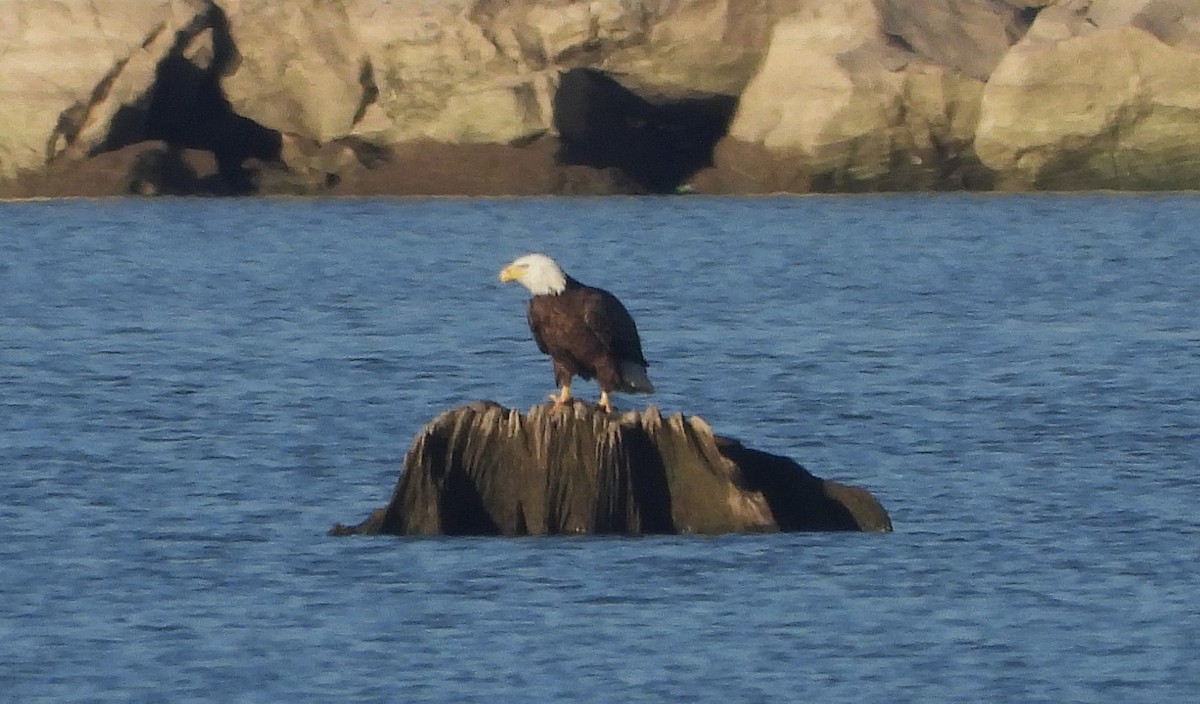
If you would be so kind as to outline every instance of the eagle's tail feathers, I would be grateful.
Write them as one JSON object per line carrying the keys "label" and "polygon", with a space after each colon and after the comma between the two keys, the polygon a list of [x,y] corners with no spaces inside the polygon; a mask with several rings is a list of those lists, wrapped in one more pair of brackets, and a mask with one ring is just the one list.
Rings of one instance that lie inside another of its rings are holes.
{"label": "eagle's tail feathers", "polygon": [[623,361],[620,365],[620,370],[625,391],[631,392],[650,393],[654,393],[654,387],[648,376],[646,367],[644,365],[630,361]]}

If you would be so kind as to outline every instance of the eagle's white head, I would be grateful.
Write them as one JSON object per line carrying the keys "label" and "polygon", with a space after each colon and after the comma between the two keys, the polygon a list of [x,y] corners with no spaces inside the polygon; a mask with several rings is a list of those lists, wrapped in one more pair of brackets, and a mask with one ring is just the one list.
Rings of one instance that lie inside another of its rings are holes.
{"label": "eagle's white head", "polygon": [[566,287],[566,275],[554,260],[542,253],[530,253],[517,258],[502,269],[499,276],[501,282],[516,281],[524,286],[534,295],[560,294]]}

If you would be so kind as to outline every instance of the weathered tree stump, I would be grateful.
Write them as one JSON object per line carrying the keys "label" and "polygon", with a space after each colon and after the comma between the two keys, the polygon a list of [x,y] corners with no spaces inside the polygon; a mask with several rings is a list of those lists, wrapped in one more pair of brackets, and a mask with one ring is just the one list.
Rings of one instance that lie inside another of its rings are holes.
{"label": "weathered tree stump", "polygon": [[891,521],[880,503],[866,490],[815,477],[790,459],[745,447],[737,441],[715,435],[703,419],[676,414],[663,419],[656,407],[612,415],[580,402],[567,407],[535,406],[526,414],[488,402],[477,402],[441,413],[418,433],[404,460],[404,466],[389,503],[356,526],[334,525],[331,534],[464,535],[623,534],[699,534],[815,530],[891,531]]}

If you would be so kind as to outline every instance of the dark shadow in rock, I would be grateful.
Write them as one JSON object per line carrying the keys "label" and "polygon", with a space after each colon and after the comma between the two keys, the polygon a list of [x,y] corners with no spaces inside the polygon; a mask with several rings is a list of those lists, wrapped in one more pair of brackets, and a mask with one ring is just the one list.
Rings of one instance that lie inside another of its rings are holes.
{"label": "dark shadow in rock", "polygon": [[557,159],[563,165],[582,165],[601,169],[617,167],[634,182],[638,190],[650,193],[673,193],[694,173],[712,164],[714,145],[726,134],[737,103],[736,96],[707,94],[667,95],[645,90],[636,92],[602,71],[586,68],[574,68],[563,73],[553,101],[554,123],[562,143]]}
{"label": "dark shadow in rock", "polygon": [[780,529],[784,531],[811,530],[862,530],[852,513],[844,506],[828,497],[824,491],[824,480],[814,476],[797,463],[789,458],[746,447],[735,441],[723,437],[718,445],[721,454],[731,460],[741,468],[749,488],[762,492]]}
{"label": "dark shadow in rock", "polygon": [[[122,107],[115,116],[107,140],[97,151],[107,151],[145,140],[161,140],[174,149],[198,149],[210,151],[217,161],[217,177],[208,192],[229,195],[248,195],[256,192],[253,174],[244,164],[251,158],[274,164],[280,160],[282,141],[280,133],[234,112],[221,87],[221,78],[238,59],[226,16],[214,5],[205,19],[213,31],[213,55],[206,65],[199,64],[182,54],[189,34],[181,31],[176,47],[158,64],[154,83],[144,104]],[[182,182],[157,184],[159,191],[169,191]],[[162,172],[168,177],[179,176],[168,171]]]}

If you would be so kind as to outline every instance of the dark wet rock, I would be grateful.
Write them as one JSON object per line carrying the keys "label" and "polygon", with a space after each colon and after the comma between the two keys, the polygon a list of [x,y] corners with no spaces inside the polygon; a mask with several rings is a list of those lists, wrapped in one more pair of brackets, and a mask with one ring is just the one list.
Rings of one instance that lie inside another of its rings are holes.
{"label": "dark wet rock", "polygon": [[488,402],[478,402],[441,413],[416,435],[389,503],[356,526],[335,525],[332,534],[463,535],[628,534],[699,534],[812,530],[891,531],[890,518],[878,501],[866,490],[815,477],[788,458],[749,448],[734,440],[716,435],[702,419],[677,414],[664,418],[655,407],[611,415],[579,402],[569,407],[535,406],[526,414]]}

